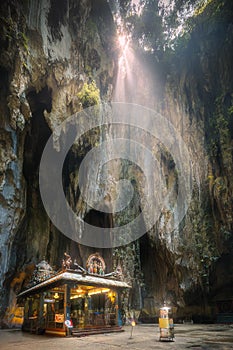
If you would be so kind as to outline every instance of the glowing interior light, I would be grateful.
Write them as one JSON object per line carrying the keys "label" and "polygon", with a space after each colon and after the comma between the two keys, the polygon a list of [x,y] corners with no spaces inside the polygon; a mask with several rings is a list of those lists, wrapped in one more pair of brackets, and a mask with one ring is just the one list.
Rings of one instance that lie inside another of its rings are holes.
{"label": "glowing interior light", "polygon": [[83,297],[83,294],[78,294],[71,296],[70,299],[75,299]]}
{"label": "glowing interior light", "polygon": [[57,292],[54,294],[54,298],[57,299],[59,298],[59,294]]}
{"label": "glowing interior light", "polygon": [[111,290],[109,289],[97,289],[95,290],[94,290],[88,293],[89,296],[97,294],[106,293],[107,293]]}

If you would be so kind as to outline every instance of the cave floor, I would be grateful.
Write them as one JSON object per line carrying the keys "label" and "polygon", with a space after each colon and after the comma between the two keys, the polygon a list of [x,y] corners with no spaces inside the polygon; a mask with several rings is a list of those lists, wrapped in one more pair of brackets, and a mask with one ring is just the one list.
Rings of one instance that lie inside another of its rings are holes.
{"label": "cave floor", "polygon": [[150,349],[176,349],[174,350],[191,349],[197,350],[202,349],[207,349],[211,350],[218,349],[224,350],[233,349],[233,325],[215,324],[207,325],[193,324],[175,325],[175,341],[171,342],[159,341],[159,330],[158,325],[151,324],[147,325],[135,325],[131,339],[131,326],[124,326],[124,332],[112,334],[102,334],[79,338],[71,337],[63,338],[40,335],[36,335],[22,332],[19,330],[0,330],[0,350],[18,349],[38,350],[71,349],[100,350],[129,349],[136,350],[141,349],[145,350]]}

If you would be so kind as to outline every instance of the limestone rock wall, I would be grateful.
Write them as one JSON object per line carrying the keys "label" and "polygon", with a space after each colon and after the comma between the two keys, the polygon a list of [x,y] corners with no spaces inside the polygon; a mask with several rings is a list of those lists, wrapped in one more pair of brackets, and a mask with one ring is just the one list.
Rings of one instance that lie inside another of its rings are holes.
{"label": "limestone rock wall", "polygon": [[213,6],[197,20],[196,27],[188,39],[184,38],[181,45],[168,62],[163,105],[161,111],[177,128],[188,146],[192,161],[193,181],[193,193],[191,203],[184,220],[177,231],[170,235],[166,234],[166,227],[162,221],[155,230],[158,239],[148,244],[149,238],[144,237],[142,244],[142,265],[144,269],[145,278],[151,288],[147,292],[148,297],[154,297],[155,304],[163,299],[178,307],[178,313],[184,317],[192,315],[196,320],[207,320],[218,312],[216,305],[217,300],[231,299],[232,272],[230,266],[232,262],[232,151],[232,93],[233,89],[232,54],[232,4],[226,2],[221,8],[217,8],[217,3],[213,1]]}
{"label": "limestone rock wall", "polygon": [[[101,98],[108,100],[111,94],[114,65],[114,54],[107,42],[113,41],[114,27],[110,10],[104,1],[100,1],[97,9],[94,1],[60,1],[35,1],[28,2],[6,1],[1,4],[1,45],[0,70],[1,78],[0,111],[1,115],[0,128],[1,149],[0,182],[1,193],[0,198],[0,262],[1,316],[2,324],[9,325],[11,321],[16,299],[15,295],[27,282],[33,270],[33,266],[45,257],[57,270],[60,266],[65,249],[83,265],[92,249],[79,246],[58,232],[50,222],[42,204],[39,192],[38,171],[41,154],[51,133],[60,122],[82,108],[77,96],[85,82],[94,81],[100,92]],[[110,260],[107,252],[103,252],[104,257]],[[4,321],[3,316],[9,304]]]}

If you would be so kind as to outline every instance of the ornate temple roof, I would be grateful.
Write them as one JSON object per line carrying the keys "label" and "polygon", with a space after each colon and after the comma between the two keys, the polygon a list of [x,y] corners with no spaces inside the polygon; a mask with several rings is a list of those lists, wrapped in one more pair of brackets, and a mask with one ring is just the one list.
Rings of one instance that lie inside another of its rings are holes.
{"label": "ornate temple roof", "polygon": [[48,262],[44,260],[41,261],[41,262],[36,265],[36,268],[39,270],[50,271],[54,270],[52,268]]}
{"label": "ornate temple roof", "polygon": [[18,294],[17,298],[29,296],[34,293],[38,293],[40,291],[61,283],[75,282],[86,285],[91,285],[96,286],[116,288],[131,288],[131,286],[125,282],[102,276],[97,276],[85,274],[74,271],[64,271],[66,272],[61,272],[50,278],[49,278]]}

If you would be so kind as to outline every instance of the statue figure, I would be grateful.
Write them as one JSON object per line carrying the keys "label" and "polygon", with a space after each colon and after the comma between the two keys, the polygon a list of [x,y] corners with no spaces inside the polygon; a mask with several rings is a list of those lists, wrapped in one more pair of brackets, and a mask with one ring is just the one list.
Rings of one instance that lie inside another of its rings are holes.
{"label": "statue figure", "polygon": [[93,262],[92,261],[90,262],[89,271],[91,273],[93,273]]}
{"label": "statue figure", "polygon": [[93,271],[93,273],[97,274],[98,270],[96,269],[98,269],[97,262],[98,261],[94,260]]}
{"label": "statue figure", "polygon": [[101,262],[100,261],[99,268],[99,273],[100,275],[104,275],[103,267]]}
{"label": "statue figure", "polygon": [[69,255],[65,252],[64,255],[65,257],[62,262],[62,268],[65,269],[70,269],[72,262],[71,256]]}

